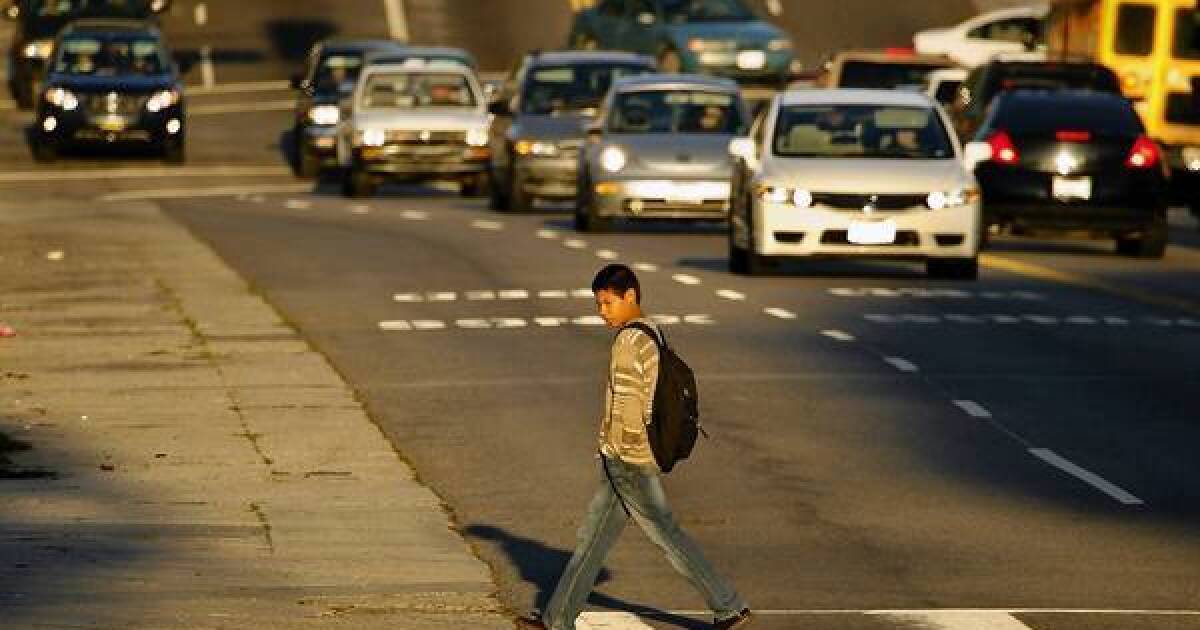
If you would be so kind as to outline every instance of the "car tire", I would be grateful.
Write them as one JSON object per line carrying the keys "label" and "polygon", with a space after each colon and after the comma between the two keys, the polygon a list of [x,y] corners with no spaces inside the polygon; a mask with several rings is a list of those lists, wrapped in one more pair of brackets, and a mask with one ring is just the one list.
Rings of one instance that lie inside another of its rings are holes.
{"label": "car tire", "polygon": [[492,176],[491,185],[489,193],[489,207],[493,210],[500,212],[507,212],[510,208],[510,200],[505,194],[504,187],[500,185],[496,178]]}
{"label": "car tire", "polygon": [[1158,217],[1137,237],[1117,237],[1117,252],[1122,255],[1140,258],[1159,259],[1164,257],[1168,241],[1168,226],[1165,217]]}
{"label": "car tire", "polygon": [[930,278],[953,280],[967,280],[972,281],[978,279],[978,257],[969,258],[931,258],[926,261],[927,274]]}
{"label": "car tire", "polygon": [[660,52],[658,56],[658,68],[660,72],[667,73],[678,73],[682,72],[682,59],[677,51],[668,48]]}
{"label": "car tire", "polygon": [[763,275],[772,267],[770,259],[756,253],[753,241],[753,231],[751,227],[748,243],[748,248],[737,247],[733,237],[733,222],[731,217],[729,224],[728,239],[729,261],[729,270],[733,273],[749,276]]}
{"label": "car tire", "polygon": [[31,151],[34,161],[40,163],[48,163],[56,161],[59,154],[59,150],[55,143],[48,141],[35,141],[31,146]]}
{"label": "car tire", "polygon": [[185,142],[181,141],[168,141],[163,143],[162,152],[164,162],[171,164],[183,164],[186,160]]}
{"label": "car tire", "polygon": [[344,196],[352,198],[361,198],[371,196],[374,192],[375,188],[375,184],[369,173],[353,168],[349,168],[343,177],[342,190]]}

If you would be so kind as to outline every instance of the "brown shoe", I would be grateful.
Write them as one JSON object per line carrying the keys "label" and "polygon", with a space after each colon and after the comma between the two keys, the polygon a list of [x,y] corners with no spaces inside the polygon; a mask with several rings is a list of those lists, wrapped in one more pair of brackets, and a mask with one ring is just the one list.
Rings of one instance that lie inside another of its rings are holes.
{"label": "brown shoe", "polygon": [[523,616],[516,619],[516,626],[518,630],[548,630],[548,628],[539,618],[531,616]]}
{"label": "brown shoe", "polygon": [[749,608],[745,608],[736,616],[723,620],[716,620],[711,627],[715,630],[732,630],[748,626],[753,620],[753,614]]}

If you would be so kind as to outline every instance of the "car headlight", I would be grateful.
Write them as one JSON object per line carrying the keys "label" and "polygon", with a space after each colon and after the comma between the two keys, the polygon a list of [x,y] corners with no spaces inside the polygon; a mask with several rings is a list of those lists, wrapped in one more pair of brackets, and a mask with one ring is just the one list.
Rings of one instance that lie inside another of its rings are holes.
{"label": "car headlight", "polygon": [[761,201],[776,204],[785,204],[789,203],[799,208],[807,208],[813,206],[814,200],[811,190],[767,185],[757,185],[756,190],[756,195]]}
{"label": "car headlight", "polygon": [[488,146],[490,142],[489,133],[486,128],[476,128],[466,131],[466,141],[469,146],[474,147],[484,147]]}
{"label": "car headlight", "polygon": [[620,171],[627,165],[627,157],[625,152],[621,149],[614,146],[604,148],[600,155],[600,163],[603,169],[611,173],[615,173]]}
{"label": "car headlight", "polygon": [[162,90],[155,93],[148,99],[145,106],[147,110],[152,113],[156,113],[165,109],[179,102],[181,95],[179,91],[171,89],[172,90]]}
{"label": "car headlight", "polygon": [[698,38],[693,38],[688,40],[687,46],[690,51],[698,53],[705,52],[719,52],[733,50],[736,46],[736,42],[728,40],[714,40]]}
{"label": "car headlight", "polygon": [[340,112],[337,105],[330,105],[318,105],[310,108],[307,115],[309,119],[313,124],[327,126],[336,125],[340,118]]}
{"label": "car headlight", "polygon": [[787,38],[777,38],[779,39],[774,39],[769,42],[767,48],[771,51],[781,51],[790,50],[793,48],[793,44],[791,40]]}
{"label": "car headlight", "polygon": [[54,41],[50,39],[42,39],[30,42],[23,48],[22,52],[24,57],[30,59],[47,59],[53,52]]}
{"label": "car headlight", "polygon": [[357,133],[357,144],[361,146],[374,147],[378,147],[383,146],[386,142],[386,134],[384,130],[380,129],[366,129]]}
{"label": "car headlight", "polygon": [[76,96],[70,91],[64,88],[58,87],[47,90],[44,97],[47,103],[66,111],[70,111],[74,110],[79,106],[79,102]]}
{"label": "car headlight", "polygon": [[514,147],[516,152],[521,156],[532,155],[542,157],[550,157],[558,154],[558,148],[554,143],[541,141],[525,140],[519,140]]}
{"label": "car headlight", "polygon": [[980,198],[980,191],[975,188],[961,188],[949,191],[936,191],[932,192],[927,196],[926,205],[933,210],[938,210],[951,207],[959,207],[964,206]]}

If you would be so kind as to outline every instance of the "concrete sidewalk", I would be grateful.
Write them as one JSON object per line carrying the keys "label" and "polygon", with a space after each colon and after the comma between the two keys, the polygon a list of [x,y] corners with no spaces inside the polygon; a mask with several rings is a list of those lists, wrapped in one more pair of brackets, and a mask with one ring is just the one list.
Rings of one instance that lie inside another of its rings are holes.
{"label": "concrete sidewalk", "polygon": [[0,205],[0,318],[14,326],[19,336],[0,340],[0,624],[6,628],[280,628],[499,629],[513,626],[493,595],[489,571],[454,530],[438,498],[421,484],[379,431],[337,373],[205,246],[149,204],[49,205]]}

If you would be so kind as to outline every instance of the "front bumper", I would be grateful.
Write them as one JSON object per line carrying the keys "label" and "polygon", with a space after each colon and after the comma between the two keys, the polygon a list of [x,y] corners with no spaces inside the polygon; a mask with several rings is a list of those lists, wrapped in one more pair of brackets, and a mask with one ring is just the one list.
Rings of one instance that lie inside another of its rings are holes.
{"label": "front bumper", "polygon": [[784,81],[790,76],[794,57],[790,51],[741,50],[716,52],[689,53],[683,57],[685,70],[744,81]]}
{"label": "front bumper", "polygon": [[168,142],[183,141],[186,131],[183,107],[174,106],[155,113],[145,112],[130,114],[95,114],[77,110],[71,111],[47,108],[39,112],[35,120],[35,128],[42,141],[63,145],[98,143],[102,144],[135,143],[162,144]]}
{"label": "front bumper", "polygon": [[602,180],[594,183],[591,195],[596,215],[602,217],[616,217],[634,219],[652,219],[727,220],[729,215],[730,184],[728,180],[627,179],[623,180]]}
{"label": "front bumper", "polygon": [[[861,212],[817,206],[801,209],[792,205],[756,201],[753,225],[756,252],[766,256],[885,258],[970,258],[978,254],[981,231],[981,208],[977,202],[962,206],[933,210],[917,208],[869,215]],[[865,221],[890,221],[895,224],[896,240],[893,244],[859,245],[850,243],[847,238],[852,224]]]}
{"label": "front bumper", "polygon": [[437,146],[410,146],[389,144],[381,147],[355,147],[354,154],[356,167],[373,174],[412,177],[423,177],[470,175],[488,172],[490,163],[490,150],[486,147],[471,147],[455,145]]}
{"label": "front bumper", "polygon": [[522,187],[523,192],[531,197],[562,200],[573,199],[577,193],[577,183],[578,161],[576,155],[567,157],[522,157],[517,159],[515,166],[516,183]]}

